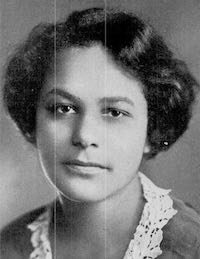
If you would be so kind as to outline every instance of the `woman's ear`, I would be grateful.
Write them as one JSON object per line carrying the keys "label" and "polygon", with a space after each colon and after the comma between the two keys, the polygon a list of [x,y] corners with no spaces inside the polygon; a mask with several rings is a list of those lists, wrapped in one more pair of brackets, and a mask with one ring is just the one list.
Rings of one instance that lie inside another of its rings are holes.
{"label": "woman's ear", "polygon": [[146,154],[148,154],[149,153],[151,149],[149,144],[147,140],[146,141],[144,147],[143,153]]}
{"label": "woman's ear", "polygon": [[28,141],[29,142],[34,145],[36,146],[36,139],[35,132],[30,133],[26,132],[28,133],[25,133],[25,137]]}

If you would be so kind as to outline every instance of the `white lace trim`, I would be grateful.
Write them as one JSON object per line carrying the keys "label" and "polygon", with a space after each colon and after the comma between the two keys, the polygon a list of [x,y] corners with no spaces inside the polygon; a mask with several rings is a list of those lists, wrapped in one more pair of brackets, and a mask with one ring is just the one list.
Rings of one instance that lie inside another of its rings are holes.
{"label": "white lace trim", "polygon": [[146,203],[143,210],[142,216],[133,238],[130,242],[128,248],[124,257],[124,259],[138,259],[149,258],[153,259],[157,257],[162,254],[162,250],[160,248],[160,244],[163,238],[163,233],[162,229],[168,222],[177,212],[177,211],[173,209],[173,202],[169,195],[170,190],[166,190],[158,187],[143,174],[139,172],[139,174],[143,188],[144,196],[147,202]]}
{"label": "white lace trim", "polygon": [[[143,259],[147,258],[152,259],[156,258],[163,253],[160,248],[160,244],[163,238],[163,233],[162,229],[168,222],[177,212],[177,211],[173,209],[173,202],[169,195],[170,190],[166,190],[158,187],[142,173],[139,173],[139,175],[143,189],[144,197],[147,201],[144,207],[141,219],[137,227],[133,238],[130,242],[127,250],[123,259]],[[30,259],[52,259],[52,255],[49,238],[48,229],[49,231],[50,216],[51,210],[47,209],[48,210],[32,223],[27,226],[32,232],[31,241],[32,245],[34,249],[29,258]]]}
{"label": "white lace trim", "polygon": [[34,249],[29,258],[30,259],[52,259],[52,255],[50,243],[49,238],[49,230],[50,216],[51,212],[49,208],[45,211],[45,212],[38,217],[35,221],[27,226],[32,232],[31,241],[32,245]]}

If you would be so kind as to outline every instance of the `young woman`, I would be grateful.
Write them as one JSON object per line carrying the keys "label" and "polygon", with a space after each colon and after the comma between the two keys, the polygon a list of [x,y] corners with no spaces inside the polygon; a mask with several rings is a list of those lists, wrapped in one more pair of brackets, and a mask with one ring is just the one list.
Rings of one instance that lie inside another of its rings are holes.
{"label": "young woman", "polygon": [[100,259],[191,258],[195,259],[200,258],[200,219],[196,212],[189,208],[182,202],[170,197],[169,191],[158,187],[139,171],[142,159],[152,158],[159,152],[168,149],[186,131],[191,115],[191,111],[197,88],[197,83],[183,62],[175,59],[163,41],[150,26],[131,14],[119,11],[98,9],[95,8],[73,13],[63,22],[54,24],[41,24],[34,28],[27,40],[16,52],[9,62],[5,75],[4,100],[7,110],[27,140],[33,144],[38,151],[40,163],[46,176],[55,188],[59,198],[53,203],[23,216],[5,228],[1,235],[2,258],[60,259],[73,258],[87,259],[91,258]]}

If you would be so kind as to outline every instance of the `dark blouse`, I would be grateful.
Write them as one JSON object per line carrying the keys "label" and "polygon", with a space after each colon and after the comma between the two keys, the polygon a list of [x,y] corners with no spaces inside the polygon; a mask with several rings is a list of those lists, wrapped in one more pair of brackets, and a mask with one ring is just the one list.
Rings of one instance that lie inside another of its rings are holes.
{"label": "dark blouse", "polygon": [[[161,248],[163,252],[157,259],[200,259],[200,216],[190,207],[185,205],[181,200],[173,199],[174,203],[173,206],[178,212],[168,223],[163,229],[163,239],[161,244]],[[38,216],[44,212],[46,207],[43,207],[26,214],[13,222],[4,228],[1,232],[1,255],[0,259],[16,259],[20,258],[28,259],[31,252],[33,248],[30,242],[31,234],[29,230],[27,229],[27,225],[36,220]]]}

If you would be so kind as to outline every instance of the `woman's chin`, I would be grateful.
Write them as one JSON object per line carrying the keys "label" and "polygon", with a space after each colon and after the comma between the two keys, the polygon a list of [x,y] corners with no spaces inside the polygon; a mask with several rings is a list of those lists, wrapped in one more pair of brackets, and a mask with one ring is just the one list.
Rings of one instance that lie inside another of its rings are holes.
{"label": "woman's chin", "polygon": [[100,202],[106,199],[107,198],[106,194],[104,197],[103,195],[101,196],[94,192],[85,192],[83,193],[79,191],[80,192],[75,192],[75,190],[72,191],[74,192],[68,192],[60,190],[59,189],[59,193],[64,200],[66,199],[73,202],[82,203],[93,203]]}
{"label": "woman's chin", "polygon": [[71,201],[78,202],[89,202],[87,203],[95,202],[99,202],[105,200],[109,195],[108,190],[105,189],[105,186],[98,186],[100,185],[93,183],[95,182],[84,183],[84,185],[81,181],[80,183],[76,182],[74,183],[61,181],[57,181],[55,186],[54,182],[53,184],[56,188],[61,196],[62,197]]}

